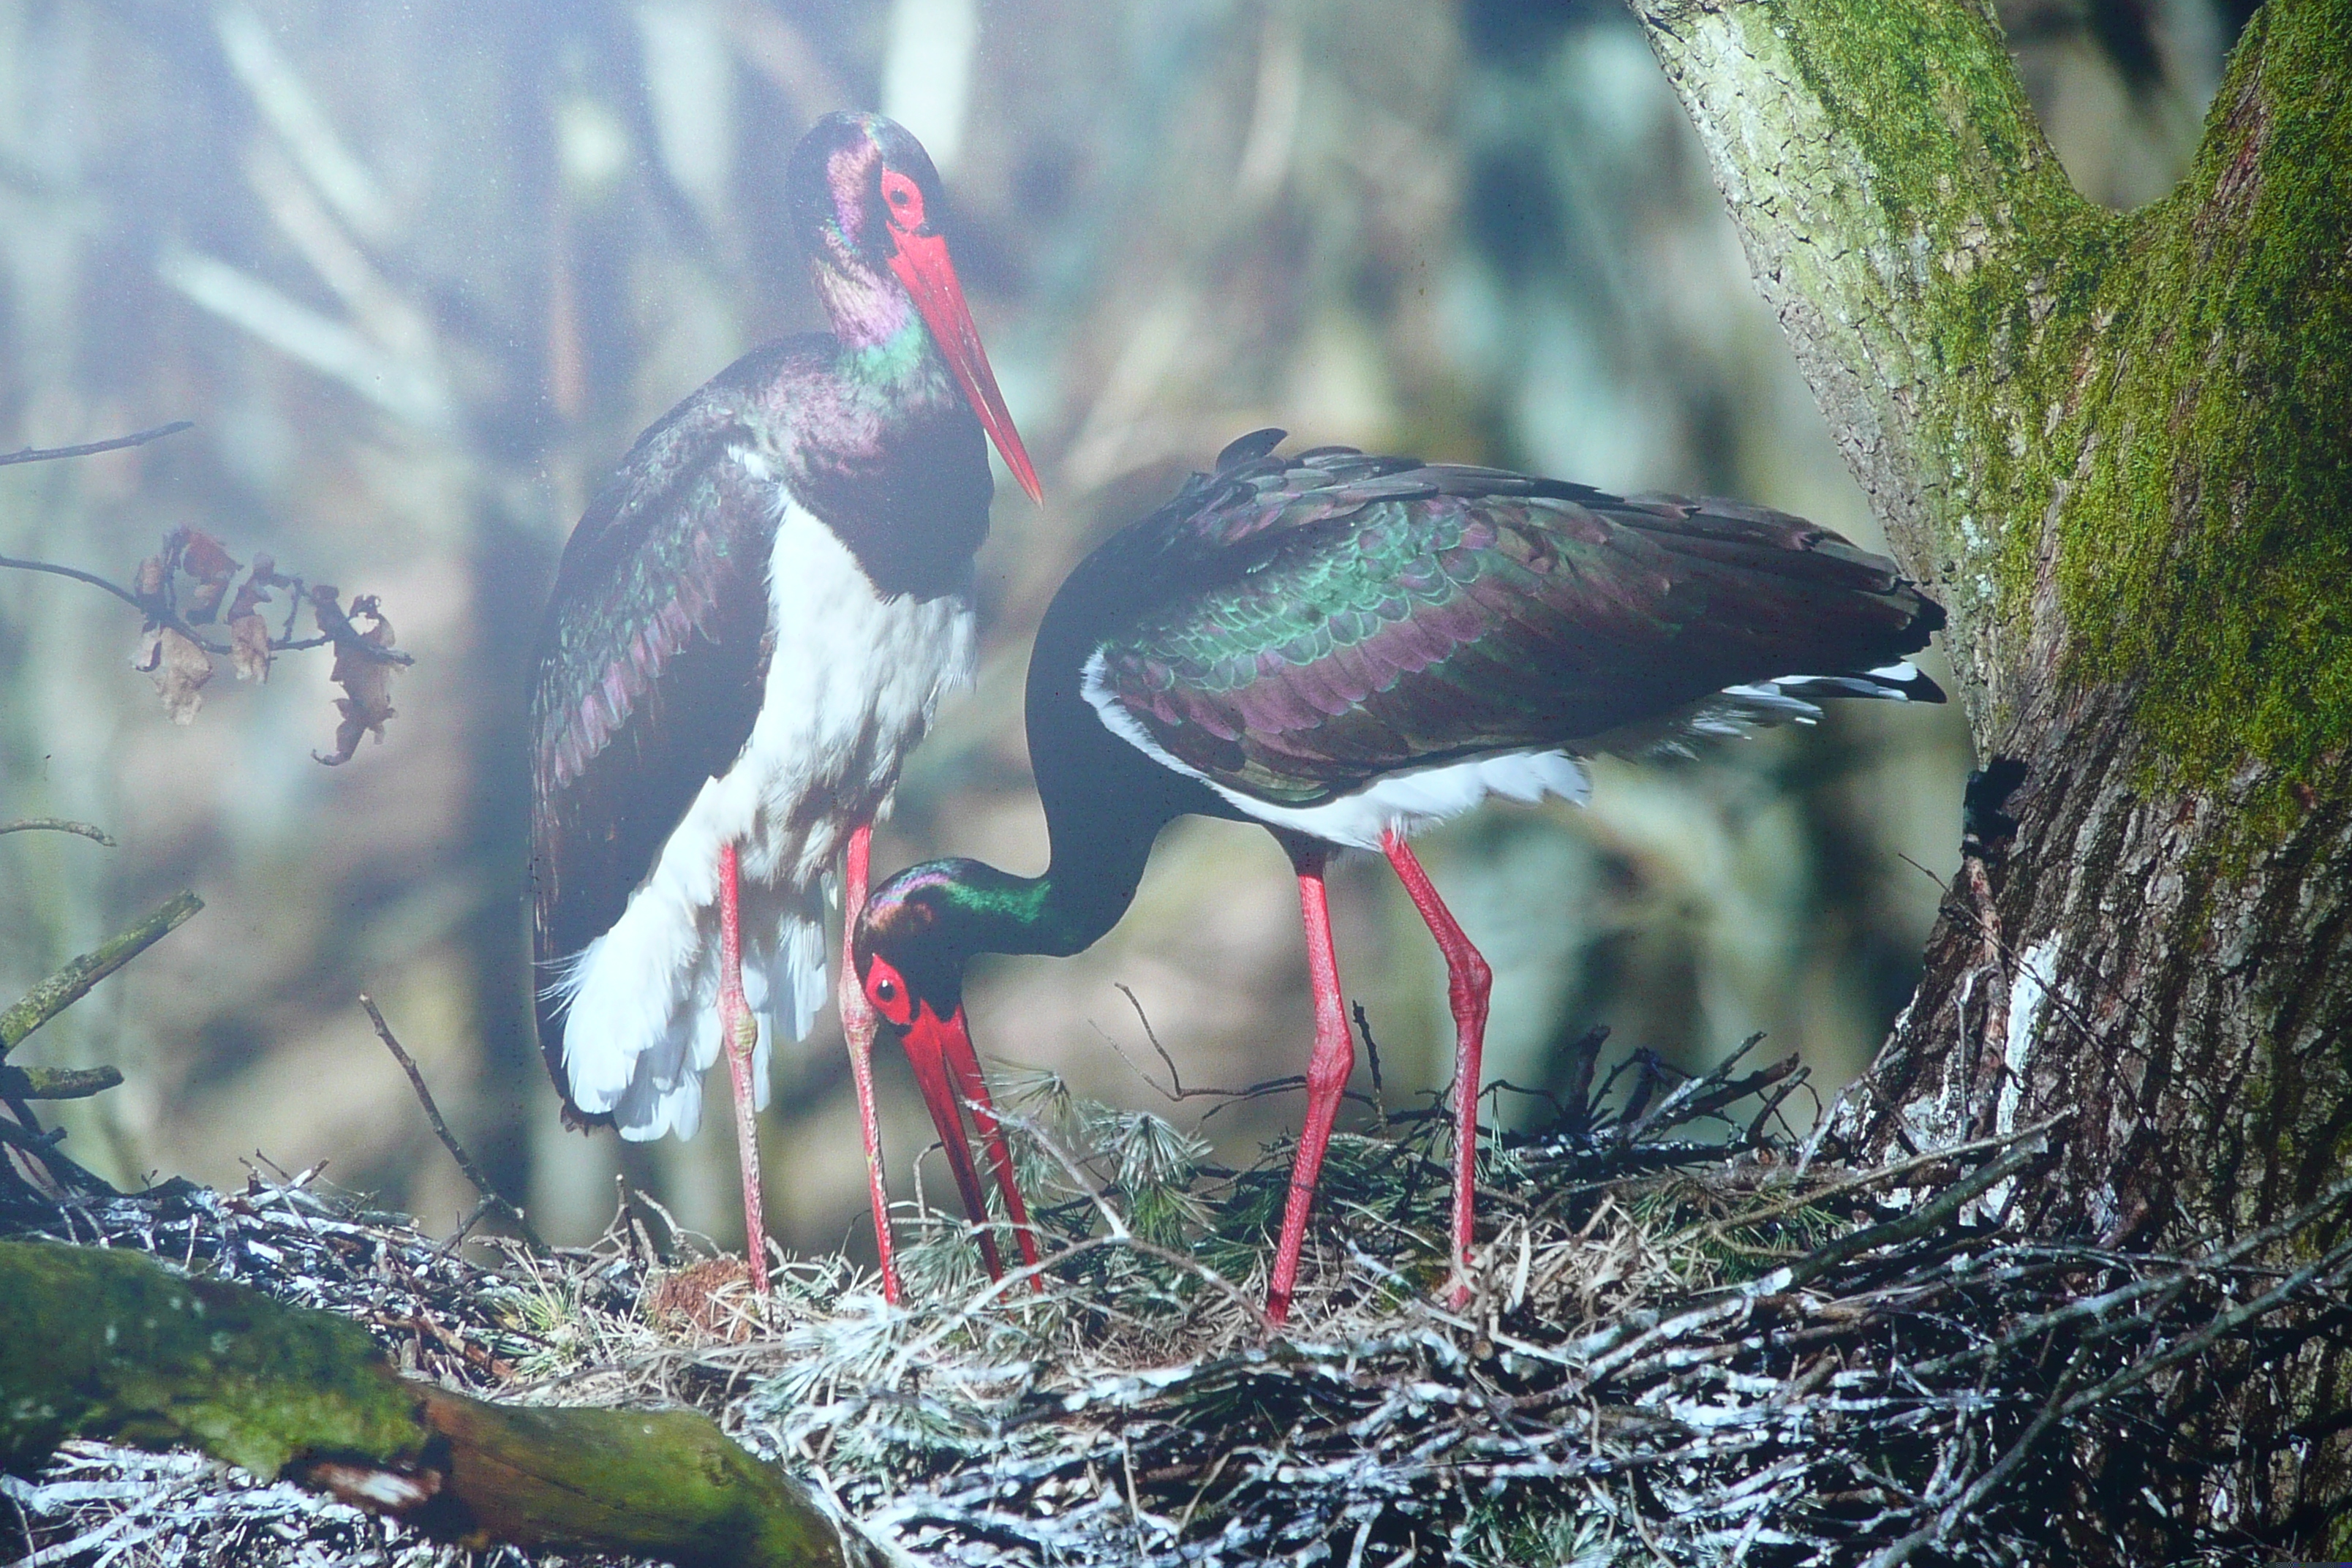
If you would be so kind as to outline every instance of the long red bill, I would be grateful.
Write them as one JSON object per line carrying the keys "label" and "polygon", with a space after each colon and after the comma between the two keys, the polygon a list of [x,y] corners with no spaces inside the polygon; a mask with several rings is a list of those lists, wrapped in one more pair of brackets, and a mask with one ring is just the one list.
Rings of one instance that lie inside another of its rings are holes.
{"label": "long red bill", "polygon": [[943,1018],[926,1002],[905,1028],[904,1048],[942,1143],[966,1210],[976,1228],[984,1263],[992,1280],[1003,1278],[1002,1258],[988,1227],[989,1220],[982,1186],[973,1161],[956,1082],[955,1066],[973,1055],[962,1010],[960,1005]]}
{"label": "long red bill", "polygon": [[900,233],[895,236],[898,248],[888,264],[908,292],[940,348],[973,410],[1019,483],[1034,501],[1042,502],[1042,488],[1003,399],[954,270],[944,237]]}
{"label": "long red bill", "polygon": [[[967,1030],[958,1030],[945,1042],[947,1067],[961,1102],[987,1149],[997,1184],[1026,1265],[1034,1266],[1040,1260],[1035,1234],[1018,1187],[1011,1152]],[[1033,1274],[1030,1280],[1033,1289],[1043,1291],[1043,1279]]]}

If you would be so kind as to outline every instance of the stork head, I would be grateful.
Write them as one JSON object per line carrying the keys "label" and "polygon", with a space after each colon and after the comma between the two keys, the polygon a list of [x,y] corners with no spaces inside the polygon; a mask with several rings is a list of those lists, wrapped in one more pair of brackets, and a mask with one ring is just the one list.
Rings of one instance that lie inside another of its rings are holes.
{"label": "stork head", "polygon": [[786,174],[788,208],[837,339],[853,348],[887,345],[907,329],[908,308],[919,318],[977,418],[1032,500],[1043,500],[1039,482],[999,390],[952,265],[946,231],[947,205],[938,173],[919,142],[894,121],[871,113],[838,111],[819,119],[793,151]]}
{"label": "stork head", "polygon": [[967,861],[939,861],[908,868],[873,891],[851,940],[852,978],[874,1010],[880,1033],[898,1039],[907,1057],[961,1185],[973,1155],[956,1079],[960,1068],[978,1065],[963,1008],[962,988],[971,924],[961,894],[966,868],[987,869]]}
{"label": "stork head", "polygon": [[855,979],[883,1024],[911,1040],[917,1033],[948,1026],[962,1032],[962,980],[971,951],[964,943],[966,921],[963,901],[957,896],[965,882],[960,873],[971,863],[950,860],[913,867],[891,878],[870,895],[851,942]]}

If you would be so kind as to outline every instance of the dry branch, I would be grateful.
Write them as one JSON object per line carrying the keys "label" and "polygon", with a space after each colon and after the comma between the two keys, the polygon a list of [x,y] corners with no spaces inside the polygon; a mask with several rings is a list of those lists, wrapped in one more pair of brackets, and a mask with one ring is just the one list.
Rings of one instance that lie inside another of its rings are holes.
{"label": "dry branch", "polygon": [[0,1057],[4,1057],[33,1032],[202,909],[203,901],[191,891],[183,891],[93,951],[69,962],[0,1016]]}
{"label": "dry branch", "polygon": [[29,831],[56,831],[79,836],[109,847],[116,847],[116,841],[101,829],[93,825],[60,818],[29,818],[0,824],[0,835]]}
{"label": "dry branch", "polygon": [[[414,657],[394,647],[392,628],[374,595],[355,595],[346,609],[338,589],[279,573],[271,555],[256,554],[249,569],[231,557],[221,542],[202,531],[183,527],[167,531],[158,553],[142,562],[129,587],[86,570],[47,562],[0,555],[0,567],[63,577],[96,587],[142,613],[142,622],[133,668],[149,676],[174,722],[192,722],[215,670],[214,658],[226,657],[238,679],[266,682],[277,654],[331,647],[337,654],[331,678],[345,693],[336,701],[341,717],[332,754],[312,753],[329,766],[348,761],[365,733],[383,740],[384,723],[394,715],[388,690],[391,673],[414,664]],[[261,607],[273,603],[271,590],[289,592],[282,626],[272,633]],[[297,638],[295,622],[306,605],[313,615],[318,635]],[[224,625],[227,641],[208,635],[205,627]],[[79,456],[77,449],[58,449],[48,456]]]}
{"label": "dry branch", "polygon": [[139,446],[193,427],[193,421],[178,420],[122,437],[80,445],[49,448],[24,447],[13,453],[0,455],[0,467],[85,457]]}
{"label": "dry branch", "polygon": [[370,1019],[378,1037],[404,1072],[434,1132],[474,1187],[484,1205],[508,1217],[533,1250],[543,1253],[548,1248],[520,1208],[503,1196],[482,1172],[444,1120],[417,1065],[403,1047],[372,998],[363,993],[357,998]]}

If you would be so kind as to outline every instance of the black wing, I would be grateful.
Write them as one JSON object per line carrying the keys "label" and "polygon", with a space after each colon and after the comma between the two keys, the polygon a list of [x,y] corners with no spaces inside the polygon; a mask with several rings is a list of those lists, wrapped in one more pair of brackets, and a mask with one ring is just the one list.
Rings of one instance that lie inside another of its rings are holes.
{"label": "black wing", "polygon": [[530,702],[534,983],[541,1045],[559,1089],[564,1089],[562,1018],[543,995],[556,966],[612,928],[707,780],[724,773],[742,752],[760,708],[772,646],[766,574],[776,524],[770,494],[732,453],[754,444],[733,374],[708,385],[645,433],[575,530],[563,553],[539,642]]}
{"label": "black wing", "polygon": [[1220,468],[1146,524],[1140,547],[1186,569],[1157,576],[1153,592],[1098,643],[1100,684],[1166,752],[1233,789],[1294,805],[1327,799],[1394,769],[1502,749],[1567,744],[1668,714],[1727,686],[1794,675],[1838,676],[1882,666],[1922,647],[1943,616],[1886,562],[1800,518],[1734,502],[1621,498],[1525,475],[1327,450],[1285,458],[1263,457],[1263,435],[1234,444]]}

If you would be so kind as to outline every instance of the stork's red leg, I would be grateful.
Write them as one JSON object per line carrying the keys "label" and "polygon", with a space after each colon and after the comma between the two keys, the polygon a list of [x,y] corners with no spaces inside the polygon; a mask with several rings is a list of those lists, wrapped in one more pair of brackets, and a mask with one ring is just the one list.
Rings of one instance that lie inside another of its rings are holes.
{"label": "stork's red leg", "polygon": [[1323,874],[1328,852],[1321,846],[1285,837],[1297,873],[1315,1013],[1315,1041],[1307,1075],[1307,1110],[1297,1148],[1283,1226],[1269,1287],[1267,1310],[1273,1322],[1282,1323],[1289,1310],[1307,1217],[1310,1213],[1321,1165],[1353,1062],[1352,1039],[1345,1018]]}
{"label": "stork's red leg", "polygon": [[837,987],[841,1017],[859,1113],[883,1289],[887,1302],[898,1304],[903,1291],[896,1266],[879,1141],[878,1121],[873,1090],[871,1058],[877,1028],[875,1014],[857,980],[850,948],[866,900],[869,883],[871,823],[861,824],[852,831],[846,848],[843,890],[843,951]]}
{"label": "stork's red leg", "polygon": [[756,1295],[765,1300],[769,1293],[752,1067],[758,1025],[746,999],[742,984],[738,850],[731,841],[720,847],[719,868],[719,881],[721,966],[719,1003],[723,1039],[732,1083],[739,1157],[746,1221],[747,1258]]}
{"label": "stork's red leg", "polygon": [[[952,1037],[947,1064],[957,1094],[971,1114],[974,1125],[988,1148],[991,1163],[1025,1264],[1034,1266],[1040,1260],[1034,1235],[1016,1184],[1010,1150],[997,1117],[981,1068],[967,1034],[959,1032]],[[1033,1289],[1043,1291],[1042,1278],[1031,1276]]]}
{"label": "stork's red leg", "polygon": [[1456,1307],[1466,1303],[1469,1292],[1466,1272],[1473,1237],[1475,1176],[1480,1066],[1491,991],[1491,969],[1452,916],[1408,845],[1391,829],[1383,834],[1384,852],[1443,952],[1448,968],[1449,1001],[1457,1032],[1454,1095],[1457,1122],[1452,1238],[1455,1279],[1451,1299]]}

